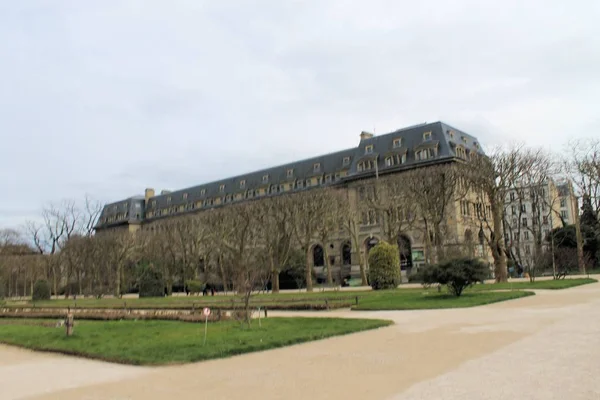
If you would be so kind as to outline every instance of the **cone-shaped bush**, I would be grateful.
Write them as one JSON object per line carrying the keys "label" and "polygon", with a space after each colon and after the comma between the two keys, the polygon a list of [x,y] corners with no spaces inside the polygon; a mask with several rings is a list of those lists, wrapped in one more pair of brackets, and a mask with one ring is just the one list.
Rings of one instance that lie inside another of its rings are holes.
{"label": "cone-shaped bush", "polygon": [[368,277],[370,285],[374,290],[391,289],[396,288],[399,284],[401,280],[399,254],[397,246],[389,244],[385,242],[381,242],[370,250],[368,258],[369,266],[369,272]]}

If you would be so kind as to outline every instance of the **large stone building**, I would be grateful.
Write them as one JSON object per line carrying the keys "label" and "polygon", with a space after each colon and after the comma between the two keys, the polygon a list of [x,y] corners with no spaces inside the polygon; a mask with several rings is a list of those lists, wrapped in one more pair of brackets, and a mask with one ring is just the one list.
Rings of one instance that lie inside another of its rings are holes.
{"label": "large stone building", "polygon": [[[281,195],[331,186],[347,191],[356,208],[361,201],[360,188],[370,185],[377,179],[389,174],[397,174],[419,167],[450,164],[468,159],[472,153],[481,153],[480,145],[475,137],[441,122],[436,122],[408,127],[389,133],[376,136],[367,132],[361,132],[358,146],[312,158],[174,191],[162,191],[158,194],[152,189],[146,189],[145,196],[132,197],[106,205],[101,214],[96,229],[98,233],[116,229],[134,231],[145,228],[160,220],[263,197]],[[328,250],[334,271],[338,271],[337,276],[358,274],[358,257],[352,249],[349,237],[338,237],[330,243],[315,243],[313,249],[313,264],[318,275],[324,265],[322,246],[329,246]],[[489,261],[489,252],[484,249],[483,240],[477,240],[480,224],[472,214],[461,212],[462,202],[457,201],[448,208],[448,235],[453,238],[454,242],[476,238],[477,255]],[[424,234],[415,228],[402,233],[398,240],[403,243],[401,257],[403,274],[424,263]],[[365,253],[384,236],[378,219],[365,213],[360,222],[361,251]]]}

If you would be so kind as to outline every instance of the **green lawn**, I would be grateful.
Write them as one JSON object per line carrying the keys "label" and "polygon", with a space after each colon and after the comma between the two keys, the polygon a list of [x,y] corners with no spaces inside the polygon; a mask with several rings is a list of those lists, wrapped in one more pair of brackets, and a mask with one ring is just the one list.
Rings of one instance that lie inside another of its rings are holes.
{"label": "green lawn", "polygon": [[[117,299],[113,298],[99,299],[88,298],[75,300],[71,299],[61,299],[34,303],[36,307],[55,307],[112,308],[177,308],[186,309],[207,307],[217,307],[228,308],[235,296],[231,295],[226,296],[218,295],[216,296],[179,296],[155,298],[145,298]],[[379,298],[381,292],[369,291],[316,291],[312,293],[300,292],[289,292],[277,294],[260,294],[253,296],[251,301],[254,307],[267,307],[272,309],[295,305],[325,305],[325,299],[329,299],[329,305],[333,308],[337,306],[348,307],[355,304],[355,297],[359,298],[359,307],[364,303]],[[551,280],[539,280],[533,283],[527,282],[512,282],[493,284],[478,284],[467,290],[466,293],[500,290],[561,289],[597,282],[594,278],[577,278],[575,279]],[[409,309],[426,308],[445,308],[449,306],[440,304],[439,307],[434,307],[435,302],[422,302],[424,293],[433,293],[436,289],[408,288],[401,288],[394,292],[401,296],[409,302],[415,305]],[[10,302],[6,305],[16,307],[33,305],[32,301],[24,302]],[[461,307],[464,305],[453,305],[449,307]],[[466,303],[465,307],[471,306]]]}
{"label": "green lawn", "polygon": [[544,289],[555,290],[564,289],[597,282],[597,279],[587,278],[576,278],[574,279],[548,280],[538,280],[532,283],[530,282],[511,282],[487,284],[482,284],[474,285],[470,290],[477,291],[502,290],[520,289],[518,290],[527,289]]}
{"label": "green lawn", "polygon": [[204,324],[199,324],[165,321],[77,321],[73,337],[66,337],[64,328],[58,328],[35,325],[36,320],[13,320],[0,322],[0,343],[15,345],[36,350],[51,351],[121,363],[140,365],[156,365],[186,363],[263,350],[386,326],[393,322],[382,320],[323,318],[270,318],[262,320],[262,327],[258,327],[258,321],[253,322],[252,328],[242,328],[239,323],[231,321],[208,324],[207,345],[203,345]]}
{"label": "green lawn", "polygon": [[436,287],[429,290],[414,292],[410,292],[403,290],[395,290],[378,292],[372,296],[361,300],[358,306],[353,306],[351,310],[406,310],[460,308],[471,307],[509,300],[534,295],[534,292],[518,291],[512,291],[498,292],[486,291],[474,292],[467,290],[459,297],[450,294],[445,290],[438,294]]}

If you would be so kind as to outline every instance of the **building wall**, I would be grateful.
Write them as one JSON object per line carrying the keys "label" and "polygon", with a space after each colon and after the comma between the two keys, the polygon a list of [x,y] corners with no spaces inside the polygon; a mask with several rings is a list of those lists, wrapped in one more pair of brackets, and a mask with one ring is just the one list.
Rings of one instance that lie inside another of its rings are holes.
{"label": "building wall", "polygon": [[[539,223],[541,228],[530,229],[534,218],[532,202],[528,194],[531,189],[526,187],[520,188],[526,192],[525,201],[520,202],[517,194],[511,199],[511,193],[517,193],[513,191],[508,194],[505,203],[505,210],[507,218],[507,224],[505,228],[505,239],[515,252],[518,247],[522,258],[526,266],[533,266],[535,258],[536,239],[533,234],[538,231],[542,233],[543,249],[548,250],[548,245],[544,239],[551,230],[562,226],[561,216],[566,224],[574,223],[574,216],[577,211],[575,197],[570,182],[566,183],[569,189],[568,193],[564,193],[564,184],[558,185],[553,180],[549,180],[543,187],[545,194],[543,201]],[[527,219],[528,228],[523,226],[523,218]],[[525,206],[526,212],[520,212],[520,205]],[[520,227],[520,231],[518,239],[516,234]]]}

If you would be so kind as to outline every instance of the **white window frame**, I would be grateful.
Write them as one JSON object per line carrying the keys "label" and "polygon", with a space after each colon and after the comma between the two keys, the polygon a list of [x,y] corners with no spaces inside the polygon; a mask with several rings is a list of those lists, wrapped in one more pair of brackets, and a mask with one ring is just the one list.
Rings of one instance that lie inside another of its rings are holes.
{"label": "white window frame", "polygon": [[365,146],[365,154],[372,154],[373,152],[373,145],[369,145]]}

